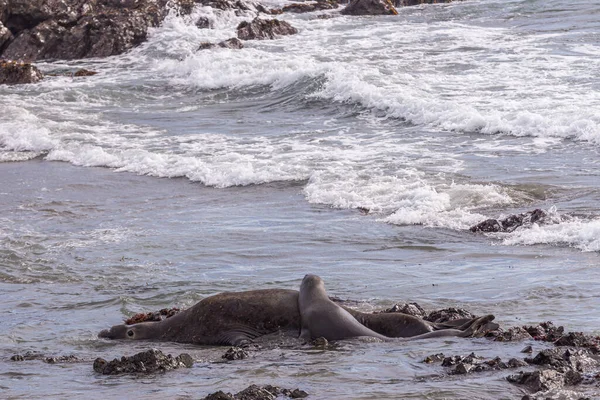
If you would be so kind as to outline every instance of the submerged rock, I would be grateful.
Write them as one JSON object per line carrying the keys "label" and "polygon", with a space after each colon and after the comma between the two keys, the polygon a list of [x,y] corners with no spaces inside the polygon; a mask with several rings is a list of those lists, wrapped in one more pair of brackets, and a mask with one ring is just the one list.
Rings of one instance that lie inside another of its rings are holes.
{"label": "submerged rock", "polygon": [[39,69],[30,63],[26,63],[13,61],[0,61],[0,84],[19,84],[36,83],[43,79],[43,75]]}
{"label": "submerged rock", "polygon": [[235,360],[245,359],[249,357],[249,355],[247,351],[239,347],[230,347],[226,352],[226,353],[222,355],[222,358],[225,359],[232,361]]}
{"label": "submerged rock", "polygon": [[24,354],[18,354],[11,356],[10,361],[23,361],[40,360],[44,362],[49,364],[64,363],[74,363],[83,361],[77,357],[73,355],[61,356],[54,356],[48,357],[41,353],[28,351]]}
{"label": "submerged rock", "polygon": [[436,4],[449,3],[455,1],[453,0],[395,0],[393,4],[397,7],[406,6],[412,6],[424,4]]}
{"label": "submerged rock", "polygon": [[234,395],[220,391],[215,392],[205,397],[203,400],[273,400],[282,396],[295,399],[308,397],[308,393],[299,389],[283,389],[275,386],[267,385],[262,386],[254,385],[250,385],[250,386]]}
{"label": "submerged rock", "polygon": [[201,43],[198,50],[203,50],[215,48],[219,47],[221,48],[236,49],[240,49],[245,48],[243,44],[239,39],[235,38],[231,38],[224,41],[217,43],[211,43],[209,42]]}
{"label": "submerged rock", "polygon": [[112,375],[134,373],[147,373],[162,372],[183,367],[190,368],[193,364],[193,358],[188,354],[184,353],[174,358],[170,355],[165,355],[159,350],[155,349],[151,349],[144,352],[139,353],[129,357],[123,356],[120,360],[116,359],[109,362],[101,358],[97,358],[93,364],[94,371],[106,375]]}
{"label": "submerged rock", "polygon": [[351,0],[349,4],[341,11],[342,14],[347,15],[352,15],[356,16],[361,15],[397,15],[398,13],[394,6],[390,0]]}
{"label": "submerged rock", "polygon": [[246,40],[251,40],[255,39],[259,40],[270,39],[274,39],[278,36],[286,35],[290,35],[298,33],[297,29],[290,25],[289,23],[275,19],[265,20],[267,19],[261,19],[257,17],[250,22],[245,21],[239,24],[237,28],[237,35],[239,39]]}
{"label": "submerged rock", "polygon": [[332,1],[323,0],[312,3],[294,3],[286,5],[280,10],[284,12],[301,13],[313,12],[315,11],[335,9],[340,5],[336,2]]}

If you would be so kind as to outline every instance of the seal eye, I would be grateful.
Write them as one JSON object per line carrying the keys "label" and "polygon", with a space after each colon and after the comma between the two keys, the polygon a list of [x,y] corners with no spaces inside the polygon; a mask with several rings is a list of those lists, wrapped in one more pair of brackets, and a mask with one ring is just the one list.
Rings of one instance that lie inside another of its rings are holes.
{"label": "seal eye", "polygon": [[133,338],[134,334],[134,331],[130,329],[130,330],[127,331],[127,335],[129,338]]}

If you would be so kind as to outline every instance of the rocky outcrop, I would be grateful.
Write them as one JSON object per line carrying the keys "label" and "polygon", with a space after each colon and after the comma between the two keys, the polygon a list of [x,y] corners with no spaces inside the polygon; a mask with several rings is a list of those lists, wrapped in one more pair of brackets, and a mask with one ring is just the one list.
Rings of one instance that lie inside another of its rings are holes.
{"label": "rocky outcrop", "polygon": [[193,365],[193,360],[191,356],[185,353],[175,357],[170,355],[165,355],[159,350],[151,349],[144,352],[139,353],[129,357],[124,356],[120,359],[115,359],[109,362],[102,358],[98,358],[94,361],[93,366],[94,371],[106,375],[111,375],[135,373],[148,373],[161,372],[184,367],[191,368]]}
{"label": "rocky outcrop", "polygon": [[278,36],[289,35],[298,33],[297,29],[290,25],[289,23],[275,19],[265,20],[267,19],[261,19],[257,17],[250,22],[245,21],[239,24],[237,28],[237,34],[239,39],[246,40],[251,40],[255,39],[259,40],[270,39],[274,39]]}
{"label": "rocky outcrop", "polygon": [[347,15],[397,15],[398,13],[396,9],[390,0],[351,0],[349,4],[341,11],[342,14]]}
{"label": "rocky outcrop", "polygon": [[[170,4],[174,4],[183,14],[191,11],[194,0],[0,0],[0,51],[3,58],[31,61],[42,59],[70,59],[94,57],[104,57],[122,53],[143,42],[146,38],[149,27],[155,27],[165,18],[169,11]],[[3,28],[8,28],[10,35]]]}
{"label": "rocky outcrop", "polygon": [[4,61],[0,60],[0,84],[14,84],[35,83],[41,80],[43,76],[39,69],[32,64],[12,61]]}

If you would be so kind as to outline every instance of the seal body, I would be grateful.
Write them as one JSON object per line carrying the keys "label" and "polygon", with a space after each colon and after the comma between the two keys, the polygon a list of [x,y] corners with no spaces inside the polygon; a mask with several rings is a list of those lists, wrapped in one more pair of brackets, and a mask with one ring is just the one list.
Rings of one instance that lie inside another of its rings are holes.
{"label": "seal body", "polygon": [[118,325],[99,333],[99,337],[111,339],[156,340],[205,345],[242,345],[259,336],[283,330],[299,331],[300,317],[298,309],[298,292],[294,290],[275,289],[241,292],[228,292],[205,298],[192,307],[162,321],[156,322],[146,322],[133,325]]}
{"label": "seal body", "polygon": [[[243,345],[260,336],[280,331],[288,332],[307,340],[321,336],[331,340],[338,340],[358,336],[372,336],[385,340],[389,338],[421,338],[447,336],[470,336],[478,329],[485,325],[493,316],[452,321],[442,324],[435,324],[407,314],[395,313],[368,314],[338,305],[327,298],[323,281],[317,275],[310,275],[311,278],[303,280],[301,291],[281,289],[270,289],[241,292],[226,292],[205,298],[192,307],[162,321],[141,323],[133,325],[117,325],[101,332],[98,337],[110,339],[145,340],[169,341],[202,345]],[[305,314],[301,319],[300,307]]]}

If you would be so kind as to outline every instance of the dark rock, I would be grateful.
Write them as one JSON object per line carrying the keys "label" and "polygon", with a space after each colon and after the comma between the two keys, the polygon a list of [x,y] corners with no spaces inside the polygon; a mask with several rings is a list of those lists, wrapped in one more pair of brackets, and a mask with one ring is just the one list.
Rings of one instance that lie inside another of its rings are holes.
{"label": "dark rock", "polygon": [[428,364],[436,362],[440,362],[444,360],[445,359],[445,355],[442,353],[438,353],[436,354],[427,356],[423,361],[424,363],[428,363]]}
{"label": "dark rock", "polygon": [[292,3],[284,6],[282,9],[283,12],[302,13],[333,9],[338,7],[337,3],[329,1],[319,1],[315,3]]}
{"label": "dark rock", "polygon": [[270,385],[261,386],[255,385],[250,385],[250,386],[234,395],[220,391],[211,394],[205,397],[203,400],[272,400],[284,396],[291,398],[304,398],[308,396],[308,393],[299,389],[284,389]]}
{"label": "dark rock", "polygon": [[532,337],[529,332],[525,329],[521,327],[511,327],[506,330],[500,329],[488,333],[486,336],[493,339],[495,341],[501,341],[505,342],[510,341],[519,341],[523,340],[532,339]]}
{"label": "dark rock", "polygon": [[531,392],[545,391],[553,389],[560,389],[564,384],[564,375],[554,370],[546,369],[548,370],[541,370],[530,372],[521,372],[516,375],[511,375],[506,378],[509,382],[526,386]]}
{"label": "dark rock", "polygon": [[239,39],[235,38],[230,38],[230,39],[217,43],[218,44],[207,42],[201,43],[198,49],[199,50],[203,50],[217,48],[217,47],[233,49],[242,49],[244,46],[242,42]]}
{"label": "dark rock", "polygon": [[520,214],[512,215],[506,218],[500,220],[494,219],[489,219],[471,227],[470,232],[484,232],[488,233],[493,232],[511,232],[523,225],[529,226],[537,222],[543,222],[543,221],[547,214],[541,209],[536,209],[536,210]]}
{"label": "dark rock", "polygon": [[164,355],[160,350],[152,349],[127,357],[123,356],[120,360],[116,359],[112,361],[108,362],[102,358],[98,358],[94,361],[93,366],[94,371],[106,375],[111,375],[131,373],[148,373],[161,372],[184,367],[190,368],[193,364],[193,360],[190,355],[184,353],[174,358],[170,355]]}
{"label": "dark rock", "polygon": [[73,355],[61,356],[56,356],[48,357],[41,353],[29,351],[22,355],[18,354],[11,356],[10,361],[23,361],[40,360],[44,362],[49,364],[64,363],[73,363],[83,361],[77,357]]}
{"label": "dark rock", "polygon": [[402,313],[414,316],[421,318],[425,318],[427,315],[426,311],[417,303],[411,302],[413,303],[408,303],[396,304],[390,308],[383,311],[385,313]]}
{"label": "dark rock", "polygon": [[548,321],[534,326],[524,326],[523,328],[536,340],[543,341],[554,342],[563,337],[564,333],[564,329],[562,326],[556,327],[552,322]]}
{"label": "dark rock", "polygon": [[424,318],[425,320],[436,323],[441,323],[457,319],[466,318],[475,318],[475,315],[464,309],[456,308],[452,307],[431,312],[428,316]]}
{"label": "dark rock", "polygon": [[6,32],[0,28],[0,36],[4,42],[0,46],[1,55],[6,58],[31,61],[39,59],[69,59],[93,57],[103,57],[120,54],[143,42],[146,38],[149,27],[158,26],[168,13],[170,4],[178,5],[180,13],[190,13],[194,0],[178,0],[174,2],[166,0],[12,0],[4,4],[1,23],[10,30],[12,36],[7,40]]}
{"label": "dark rock", "polygon": [[195,24],[197,28],[201,29],[205,29],[212,28],[212,24],[209,18],[202,16],[198,18]]}
{"label": "dark rock", "polygon": [[527,346],[521,350],[521,353],[527,353],[531,354],[533,351],[533,350],[532,346],[529,345]]}
{"label": "dark rock", "polygon": [[97,72],[85,69],[80,69],[76,71],[75,71],[73,75],[75,77],[85,77],[92,76],[97,74]]}
{"label": "dark rock", "polygon": [[32,64],[12,61],[0,61],[0,84],[18,84],[35,83],[43,79],[43,76],[39,69]]}
{"label": "dark rock", "polygon": [[166,308],[155,312],[141,313],[136,314],[128,319],[125,320],[125,324],[131,325],[143,322],[150,322],[161,321],[174,315],[182,311],[178,308]]}
{"label": "dark rock", "polygon": [[0,22],[0,54],[2,54],[2,50],[5,44],[7,44],[11,39],[12,41],[13,37],[12,33],[8,28],[4,26],[2,22]]}
{"label": "dark rock", "polygon": [[322,337],[319,337],[311,341],[311,345],[316,346],[314,347],[324,348],[329,346],[329,342],[326,338]]}
{"label": "dark rock", "polygon": [[249,357],[249,355],[244,349],[237,347],[232,347],[227,350],[227,352],[221,357],[224,359],[230,360],[231,361],[236,360],[245,359]]}
{"label": "dark rock", "polygon": [[567,346],[587,348],[593,353],[596,354],[600,352],[600,337],[594,336],[586,335],[580,332],[570,332],[553,342],[558,346]]}
{"label": "dark rock", "polygon": [[390,0],[351,0],[349,4],[341,11],[342,14],[347,15],[397,15],[398,13],[394,6]]}
{"label": "dark rock", "polygon": [[298,33],[297,29],[293,27],[287,22],[274,19],[268,20],[257,18],[250,22],[244,21],[237,26],[237,35],[239,39],[246,40],[259,39],[257,40],[272,39],[282,35],[289,35]]}
{"label": "dark rock", "polygon": [[511,358],[506,365],[507,365],[508,368],[517,368],[524,367],[528,365],[525,361],[514,358]]}

